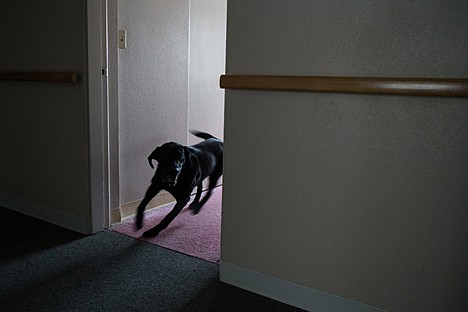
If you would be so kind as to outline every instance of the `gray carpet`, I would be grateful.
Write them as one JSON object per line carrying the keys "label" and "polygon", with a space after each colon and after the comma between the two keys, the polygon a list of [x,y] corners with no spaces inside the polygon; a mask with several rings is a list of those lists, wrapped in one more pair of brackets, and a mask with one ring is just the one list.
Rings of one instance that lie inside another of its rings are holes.
{"label": "gray carpet", "polygon": [[218,265],[141,241],[110,231],[103,231],[94,235],[84,236],[4,208],[0,208],[1,235],[0,258],[0,311],[197,311],[301,311],[292,307],[219,282]]}

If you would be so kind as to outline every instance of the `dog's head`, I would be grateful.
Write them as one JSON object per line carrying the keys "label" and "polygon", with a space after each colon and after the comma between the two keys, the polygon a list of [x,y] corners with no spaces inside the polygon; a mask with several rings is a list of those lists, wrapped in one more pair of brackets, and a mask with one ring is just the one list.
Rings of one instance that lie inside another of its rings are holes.
{"label": "dog's head", "polygon": [[149,163],[152,169],[154,168],[152,160],[156,160],[158,164],[157,172],[160,174],[161,182],[166,183],[170,186],[175,186],[180,173],[188,157],[186,154],[187,153],[186,148],[182,145],[174,142],[170,142],[164,144],[153,151],[148,158]]}

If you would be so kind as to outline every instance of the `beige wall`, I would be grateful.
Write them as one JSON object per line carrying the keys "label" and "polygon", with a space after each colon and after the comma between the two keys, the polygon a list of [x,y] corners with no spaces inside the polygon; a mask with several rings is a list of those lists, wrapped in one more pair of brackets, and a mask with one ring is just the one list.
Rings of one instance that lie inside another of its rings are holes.
{"label": "beige wall", "polygon": [[[223,202],[222,262],[258,272],[391,311],[460,311],[468,308],[468,302],[464,294],[468,279],[466,265],[468,254],[467,240],[468,202],[468,99],[303,93],[227,90],[226,95],[224,195]],[[337,75],[346,76],[468,77],[468,19],[468,4],[464,1],[254,1],[228,1],[227,74]]]}
{"label": "beige wall", "polygon": [[87,85],[86,0],[66,2],[49,0],[41,1],[21,1],[7,0],[2,2],[0,12],[0,27],[3,32],[0,53],[0,71],[71,71],[79,73],[78,83],[57,83],[0,81],[0,140],[1,144],[0,163],[0,204],[81,231],[86,231],[89,222],[90,212]]}

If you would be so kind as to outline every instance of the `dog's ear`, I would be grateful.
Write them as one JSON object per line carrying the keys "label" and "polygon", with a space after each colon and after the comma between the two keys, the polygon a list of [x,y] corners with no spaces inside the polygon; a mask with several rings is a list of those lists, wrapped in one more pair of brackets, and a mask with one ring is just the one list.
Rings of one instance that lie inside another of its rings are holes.
{"label": "dog's ear", "polygon": [[157,161],[158,161],[160,152],[160,147],[158,147],[149,155],[148,160],[148,161],[152,169],[153,168],[154,170],[154,167],[152,161],[153,159]]}

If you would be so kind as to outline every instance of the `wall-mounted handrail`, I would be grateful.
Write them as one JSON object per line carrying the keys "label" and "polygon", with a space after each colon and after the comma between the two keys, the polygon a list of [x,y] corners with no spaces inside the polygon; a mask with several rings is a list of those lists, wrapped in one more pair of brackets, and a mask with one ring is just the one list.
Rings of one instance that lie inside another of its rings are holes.
{"label": "wall-mounted handrail", "polygon": [[279,91],[297,91],[351,93],[370,94],[403,95],[426,96],[461,97],[468,97],[468,79],[460,79],[450,78],[446,79],[432,78],[402,78],[380,77],[349,77],[327,76],[283,76],[261,75],[222,75],[220,78],[220,87],[224,89],[272,90]]}
{"label": "wall-mounted handrail", "polygon": [[77,73],[73,72],[0,72],[0,80],[6,80],[29,81],[54,82],[77,82],[78,78]]}

